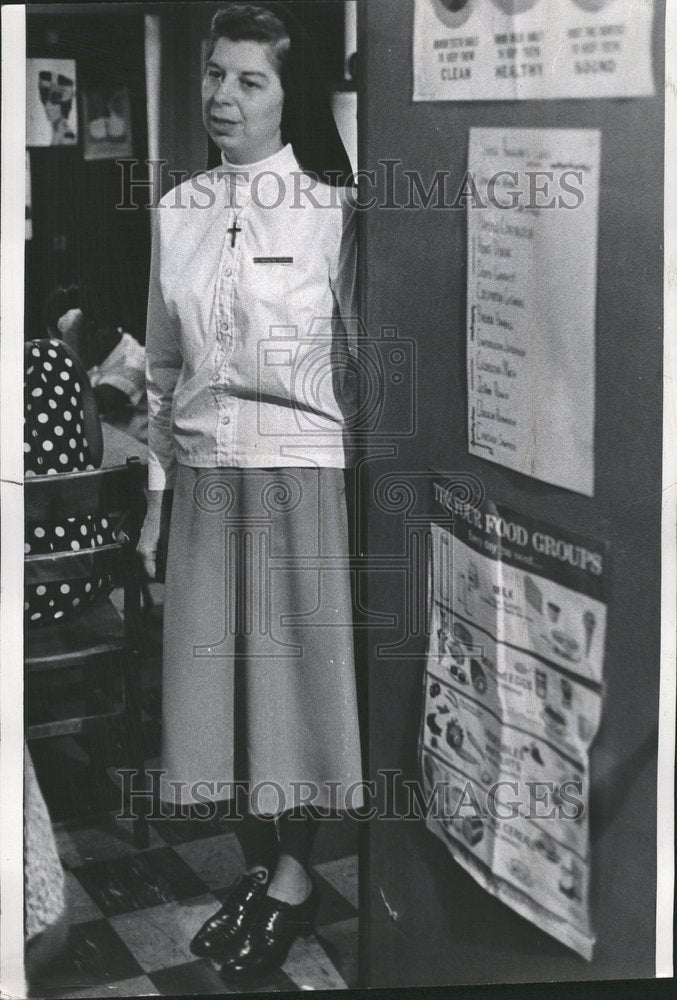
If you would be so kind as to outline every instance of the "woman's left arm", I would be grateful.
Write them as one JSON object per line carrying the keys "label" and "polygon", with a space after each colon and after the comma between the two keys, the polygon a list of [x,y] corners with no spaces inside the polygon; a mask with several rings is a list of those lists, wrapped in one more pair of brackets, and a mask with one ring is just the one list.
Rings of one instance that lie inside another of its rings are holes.
{"label": "woman's left arm", "polygon": [[343,189],[341,200],[342,213],[340,234],[332,254],[329,275],[329,279],[339,315],[343,321],[348,337],[348,346],[351,351],[358,346],[353,341],[356,336],[359,322],[358,271],[357,238],[357,230],[358,224],[357,211],[350,199],[350,189]]}
{"label": "woman's left arm", "polygon": [[[334,319],[340,321],[334,329],[336,335],[338,325],[345,362],[340,365],[339,383],[344,399],[349,407],[356,404],[356,398],[359,393],[359,350],[361,327],[359,315],[357,233],[357,211],[348,199],[348,189],[343,189],[342,194],[341,231],[335,235],[330,258],[329,281],[334,300]],[[347,401],[354,397],[352,404]]]}

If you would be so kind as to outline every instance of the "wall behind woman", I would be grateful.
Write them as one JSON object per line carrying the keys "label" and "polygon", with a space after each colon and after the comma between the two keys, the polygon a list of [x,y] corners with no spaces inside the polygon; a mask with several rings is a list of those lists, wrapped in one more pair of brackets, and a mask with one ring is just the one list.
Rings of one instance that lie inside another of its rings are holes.
{"label": "wall behind woman", "polygon": [[[371,829],[368,975],[371,986],[390,986],[643,977],[653,975],[656,886],[656,778],[655,729],[658,718],[662,397],[663,65],[665,4],[657,1],[653,48],[656,96],[644,99],[411,103],[413,1],[370,0],[360,5],[362,92],[363,168],[375,170],[382,190],[367,193],[385,198],[380,159],[401,159],[404,169],[419,170],[427,189],[436,170],[449,171],[449,191],[459,190],[467,165],[470,127],[593,128],[602,131],[596,338],[595,496],[588,499],[468,455],[466,375],[466,227],[464,213],[424,210],[366,212],[362,262],[369,279],[365,285],[366,319],[370,337],[377,338],[382,325],[397,326],[401,338],[415,341],[418,365],[416,434],[400,441],[395,458],[374,462],[375,476],[436,469],[472,473],[481,479],[490,498],[523,513],[611,543],[612,567],[605,672],[607,685],[601,729],[592,751],[592,919],[598,938],[590,964],[486,894],[452,859],[442,843],[414,821],[375,822]],[[395,641],[385,628],[370,632],[369,701],[369,775],[375,778],[379,769],[402,768],[406,777],[416,777],[424,636],[409,660],[381,656],[378,645]],[[373,504],[368,508],[369,552],[375,567],[369,574],[369,609],[374,613],[400,612],[392,575],[377,572],[376,559],[392,558],[402,545],[400,524]],[[407,426],[400,412],[392,417],[393,425]],[[404,179],[396,197],[407,202]]]}
{"label": "wall behind woman", "polygon": [[[78,108],[80,135],[76,146],[30,149],[32,192],[33,239],[26,243],[26,337],[43,336],[42,307],[47,293],[55,284],[78,282],[106,321],[122,324],[139,339],[144,340],[149,256],[149,225],[145,210],[120,210],[122,184],[120,168],[113,159],[87,162],[83,159],[81,103]],[[27,57],[75,59],[79,94],[89,87],[114,84],[129,90],[133,155],[139,160],[134,179],[143,179],[146,174],[147,142],[143,15],[132,6],[99,4],[27,9]]]}

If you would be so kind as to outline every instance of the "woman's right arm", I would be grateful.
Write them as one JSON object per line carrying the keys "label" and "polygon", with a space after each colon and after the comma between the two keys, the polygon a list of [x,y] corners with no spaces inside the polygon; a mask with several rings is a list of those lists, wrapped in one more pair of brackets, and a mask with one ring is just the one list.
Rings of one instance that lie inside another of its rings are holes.
{"label": "woman's right arm", "polygon": [[147,509],[137,548],[146,572],[151,579],[164,580],[164,575],[169,532],[169,528],[173,495],[173,489],[165,490],[147,490]]}
{"label": "woman's right arm", "polygon": [[151,211],[152,223],[152,249],[146,339],[146,384],[148,404],[148,507],[138,546],[147,574],[154,578],[165,551],[176,467],[175,449],[171,426],[171,415],[174,393],[182,365],[178,332],[174,320],[170,317],[162,293],[160,278],[163,249],[158,208]]}

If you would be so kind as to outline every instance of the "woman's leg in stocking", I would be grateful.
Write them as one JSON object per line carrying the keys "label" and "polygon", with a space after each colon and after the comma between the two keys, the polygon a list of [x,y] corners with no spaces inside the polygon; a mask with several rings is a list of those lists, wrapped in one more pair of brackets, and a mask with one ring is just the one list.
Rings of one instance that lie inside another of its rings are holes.
{"label": "woman's leg in stocking", "polygon": [[279,847],[279,859],[272,879],[268,888],[268,894],[292,905],[297,905],[307,898],[312,888],[310,876],[310,858],[319,820],[303,808],[287,811],[280,816],[278,823]]}
{"label": "woman's leg in stocking", "polygon": [[278,839],[274,819],[260,817],[246,811],[234,825],[234,831],[240,845],[245,861],[247,873],[256,873],[265,870],[267,875],[271,874],[275,869],[278,860],[279,848]]}

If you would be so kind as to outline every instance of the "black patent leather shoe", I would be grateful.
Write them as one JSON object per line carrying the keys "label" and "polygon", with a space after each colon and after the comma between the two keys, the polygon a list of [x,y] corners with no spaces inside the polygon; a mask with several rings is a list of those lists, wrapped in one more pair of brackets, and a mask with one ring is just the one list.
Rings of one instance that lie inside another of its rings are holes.
{"label": "black patent leather shoe", "polygon": [[246,919],[256,902],[265,894],[268,878],[262,879],[250,874],[243,874],[234,882],[222,907],[210,918],[206,921],[190,943],[190,951],[198,957],[219,960],[243,928]]}
{"label": "black patent leather shoe", "polygon": [[223,959],[220,972],[224,980],[242,980],[256,977],[277,969],[283,964],[295,939],[300,936],[309,936],[313,931],[320,898],[319,890],[313,880],[311,892],[301,904],[291,905],[267,895],[260,897],[241,935],[233,939],[233,944]]}

